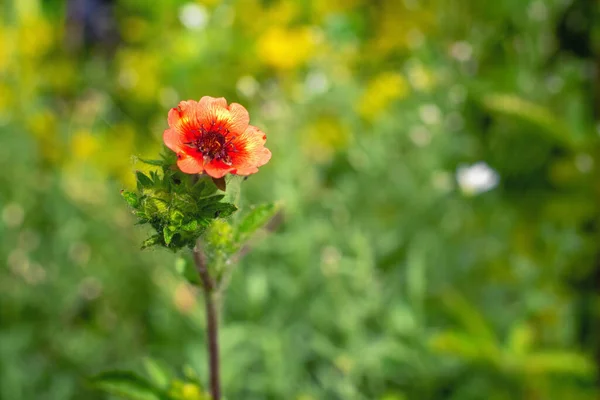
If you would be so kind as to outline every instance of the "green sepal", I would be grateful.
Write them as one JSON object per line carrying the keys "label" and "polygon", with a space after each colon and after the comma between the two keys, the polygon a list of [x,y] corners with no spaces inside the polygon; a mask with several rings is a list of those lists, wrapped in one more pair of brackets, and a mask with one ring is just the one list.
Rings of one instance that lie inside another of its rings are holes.
{"label": "green sepal", "polygon": [[227,217],[237,211],[237,207],[230,203],[226,203],[217,202],[213,203],[210,203],[204,206],[201,211],[205,215],[210,218],[216,218],[220,217],[223,218]]}
{"label": "green sepal", "polygon": [[153,181],[146,175],[140,171],[136,171],[136,175],[137,185],[138,190],[143,190],[141,189],[149,188],[153,186]]}
{"label": "green sepal", "polygon": [[[185,247],[193,248],[197,240],[205,231],[212,221],[220,217],[228,217],[238,209],[234,205],[224,201],[225,195],[217,194],[217,188],[211,178],[206,176],[193,177],[169,166],[162,171],[156,170],[145,173],[136,171],[137,191],[123,191],[122,195],[130,206],[134,209],[134,214],[137,218],[137,224],[149,224],[157,233],[142,243],[142,248],[158,245],[166,247],[174,252]],[[158,160],[142,160],[147,161],[152,165],[158,165]]]}
{"label": "green sepal", "polygon": [[125,200],[131,207],[136,208],[139,206],[139,199],[137,194],[129,191],[121,190],[121,195]]}
{"label": "green sepal", "polygon": [[212,180],[204,178],[199,180],[193,185],[192,190],[193,195],[199,198],[203,198],[211,196],[216,193],[218,189]]}
{"label": "green sepal", "polygon": [[180,211],[176,209],[177,210],[172,210],[169,216],[169,217],[171,224],[175,225],[176,226],[180,226],[183,222],[185,217],[183,213]]}
{"label": "green sepal", "polygon": [[196,231],[199,227],[200,225],[198,221],[197,220],[193,220],[186,224],[180,226],[180,229],[187,232],[192,232]]}
{"label": "green sepal", "polygon": [[165,162],[164,160],[152,160],[148,159],[138,158],[139,161],[146,164],[156,166],[162,166],[166,163]]}
{"label": "green sepal", "polygon": [[175,227],[171,226],[164,226],[163,230],[163,234],[165,245],[169,246],[172,240],[174,235],[176,234]]}

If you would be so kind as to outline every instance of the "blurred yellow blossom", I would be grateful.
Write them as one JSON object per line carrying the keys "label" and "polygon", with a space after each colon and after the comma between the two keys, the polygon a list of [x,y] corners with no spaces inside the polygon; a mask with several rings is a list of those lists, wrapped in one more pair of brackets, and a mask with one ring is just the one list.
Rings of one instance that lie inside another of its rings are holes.
{"label": "blurred yellow blossom", "polygon": [[204,394],[201,388],[197,385],[192,383],[176,380],[171,383],[171,387],[169,393],[172,397],[183,400],[209,400],[210,398],[208,395]]}
{"label": "blurred yellow blossom", "polygon": [[[243,31],[253,35],[263,32],[265,26],[272,27],[279,27],[286,26],[292,22],[298,15],[300,11],[298,2],[294,0],[284,0],[273,2],[268,6],[263,5],[264,2],[260,0],[244,0],[243,12],[236,13],[236,17],[238,21],[242,26]],[[256,21],[262,21],[258,25]]]}
{"label": "blurred yellow blossom", "polygon": [[321,116],[311,125],[307,128],[308,132],[303,137],[305,138],[304,145],[307,155],[316,161],[323,162],[330,160],[337,150],[346,148],[351,138],[350,133],[350,129],[345,128],[338,119],[330,116]]}
{"label": "blurred yellow blossom", "polygon": [[56,133],[57,131],[57,120],[54,114],[48,110],[44,110],[33,114],[27,122],[27,127],[32,134],[38,141],[39,150],[44,160],[51,163],[57,163],[63,159],[61,149],[63,148],[59,144],[59,139]]}
{"label": "blurred yellow blossom", "polygon": [[150,26],[148,22],[144,19],[139,17],[128,17],[122,22],[122,26],[121,33],[125,41],[133,43],[141,42],[146,36],[150,31]]}
{"label": "blurred yellow blossom", "polygon": [[372,41],[372,50],[379,55],[385,55],[394,50],[401,49],[414,48],[423,43],[423,36],[434,28],[435,19],[430,10],[416,2],[411,2],[410,6],[405,2],[394,0],[384,0],[376,10],[378,14],[377,20],[376,31]]}
{"label": "blurred yellow blossom", "polygon": [[329,0],[327,1],[320,1],[314,2],[314,12],[318,17],[325,18],[333,14],[339,14],[351,12],[355,8],[362,3],[364,3],[364,0]]}
{"label": "blurred yellow blossom", "polygon": [[67,92],[73,90],[77,77],[77,72],[76,65],[70,60],[62,58],[53,61],[53,62],[40,65],[47,81],[50,86],[58,92],[61,93]]}
{"label": "blurred yellow blossom", "polygon": [[260,37],[257,45],[260,59],[267,65],[283,70],[287,70],[292,69],[303,64],[311,58],[314,53],[315,47],[315,36],[311,28],[305,26],[296,28],[286,28],[274,27],[269,29]]}
{"label": "blurred yellow blossom", "polygon": [[9,86],[4,84],[0,84],[0,114],[1,114],[3,110],[8,109],[12,101],[12,92]]}
{"label": "blurred yellow blossom", "polygon": [[407,74],[410,83],[413,88],[418,91],[427,92],[434,88],[436,84],[436,77],[433,71],[427,68],[421,63],[417,61],[414,61],[410,63],[409,62]]}
{"label": "blurred yellow blossom", "polygon": [[135,97],[141,100],[151,100],[156,98],[160,86],[158,81],[160,62],[161,57],[158,54],[145,51],[140,51],[132,49],[124,49],[118,54],[117,59],[119,67],[119,82],[121,86]]}
{"label": "blurred yellow blossom", "polygon": [[0,26],[0,72],[5,71],[8,67],[12,59],[15,46],[16,40],[14,40],[14,34],[12,30],[6,27]]}
{"label": "blurred yellow blossom", "polygon": [[84,130],[75,133],[72,139],[71,144],[71,150],[73,157],[77,160],[85,160],[93,156],[98,150],[100,146],[98,139],[88,131]]}
{"label": "blurred yellow blossom", "polygon": [[358,111],[360,115],[367,119],[372,120],[392,102],[392,101],[406,97],[409,93],[410,89],[408,84],[404,76],[396,72],[384,72],[369,82],[358,104]]}
{"label": "blurred yellow blossom", "polygon": [[19,48],[22,54],[29,58],[34,58],[43,56],[50,48],[52,46],[55,34],[53,26],[46,20],[41,18],[37,18],[33,19],[29,19],[20,26],[18,30],[17,37]]}

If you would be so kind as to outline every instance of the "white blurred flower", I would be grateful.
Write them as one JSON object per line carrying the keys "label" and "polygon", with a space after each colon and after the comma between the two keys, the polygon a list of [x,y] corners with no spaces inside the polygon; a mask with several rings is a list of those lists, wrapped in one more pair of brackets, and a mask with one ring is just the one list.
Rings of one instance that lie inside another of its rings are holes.
{"label": "white blurred flower", "polygon": [[411,128],[409,132],[409,136],[414,144],[420,147],[424,147],[428,145],[431,141],[432,136],[429,130],[423,126],[416,126]]}
{"label": "white blurred flower", "polygon": [[440,109],[434,104],[426,104],[419,107],[419,114],[421,119],[425,124],[430,125],[435,125],[441,123],[442,114]]}
{"label": "white blurred flower", "polygon": [[208,20],[208,13],[205,7],[198,4],[192,3],[187,3],[180,8],[179,14],[179,18],[182,24],[187,28],[191,30],[200,30],[204,28],[207,24]]}
{"label": "white blurred flower", "polygon": [[248,75],[242,77],[237,81],[236,86],[237,92],[246,97],[253,97],[259,90],[260,86],[258,82],[253,76]]}
{"label": "white blurred flower", "polygon": [[324,73],[320,72],[312,72],[307,75],[305,82],[306,89],[309,94],[320,94],[324,93],[328,91],[330,86],[329,81],[327,77]]}
{"label": "white blurred flower", "polygon": [[547,7],[542,0],[538,0],[531,3],[528,9],[528,14],[531,19],[537,21],[543,21],[547,19],[548,15],[548,11]]}
{"label": "white blurred flower", "polygon": [[485,162],[481,161],[469,166],[462,165],[458,167],[456,174],[456,178],[459,186],[464,193],[470,195],[476,195],[490,190],[497,186],[500,178],[497,172],[491,168],[485,163]]}
{"label": "white blurred flower", "polygon": [[473,51],[472,46],[468,42],[462,41],[458,41],[453,44],[450,49],[451,56],[457,60],[461,62],[465,62],[471,59]]}
{"label": "white blurred flower", "polygon": [[591,171],[593,168],[594,164],[594,160],[589,154],[581,153],[576,156],[575,160],[575,164],[578,170],[583,173],[587,173]]}
{"label": "white blurred flower", "polygon": [[2,211],[2,220],[6,226],[14,228],[20,226],[24,220],[25,214],[24,210],[22,206],[16,203],[10,203],[4,207]]}

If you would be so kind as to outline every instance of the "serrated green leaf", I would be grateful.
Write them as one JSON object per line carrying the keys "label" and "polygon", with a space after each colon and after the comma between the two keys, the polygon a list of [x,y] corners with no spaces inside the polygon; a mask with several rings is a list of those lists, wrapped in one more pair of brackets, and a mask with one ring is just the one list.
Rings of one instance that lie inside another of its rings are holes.
{"label": "serrated green leaf", "polygon": [[156,166],[163,166],[165,162],[164,160],[152,160],[148,159],[138,158],[139,161],[146,164]]}
{"label": "serrated green leaf", "polygon": [[198,180],[192,187],[192,192],[198,196],[200,196],[203,191],[206,187],[206,182],[203,180]]}
{"label": "serrated green leaf", "polygon": [[171,242],[175,233],[175,228],[171,226],[165,226],[163,229],[163,233],[165,244],[168,246]]}
{"label": "serrated green leaf", "polygon": [[230,203],[214,203],[203,206],[201,211],[203,215],[205,215],[210,218],[216,218],[220,217],[222,218],[227,217],[234,213],[237,209],[237,207]]}
{"label": "serrated green leaf", "polygon": [[144,367],[153,384],[154,383],[158,388],[164,389],[168,387],[171,375],[167,369],[158,361],[148,357],[144,358]]}
{"label": "serrated green leaf", "polygon": [[248,213],[244,216],[238,225],[238,229],[237,238],[239,242],[243,242],[247,240],[255,233],[264,226],[274,217],[278,210],[278,207],[272,203],[267,203],[255,207]]}
{"label": "serrated green leaf", "polygon": [[192,232],[198,229],[199,228],[199,224],[198,221],[194,220],[190,222],[182,225],[180,227],[183,231]]}
{"label": "serrated green leaf", "polygon": [[125,200],[131,207],[136,208],[139,206],[139,198],[137,194],[132,192],[126,191],[121,191],[121,195]]}
{"label": "serrated green leaf", "polygon": [[167,202],[161,199],[154,197],[146,199],[148,200],[144,202],[144,211],[146,215],[151,215],[158,214],[162,217],[167,215],[168,210],[168,206]]}
{"label": "serrated green leaf", "polygon": [[90,382],[95,388],[127,399],[136,400],[163,400],[161,391],[143,378],[131,372],[123,371],[111,371],[102,373],[92,378]]}
{"label": "serrated green leaf", "polygon": [[181,211],[177,210],[172,210],[169,216],[170,221],[173,225],[177,226],[181,225],[183,221],[185,216],[184,215]]}
{"label": "serrated green leaf", "polygon": [[180,194],[176,193],[173,195],[172,206],[180,210],[188,212],[192,212],[197,211],[198,208],[196,199],[190,195],[185,193]]}
{"label": "serrated green leaf", "polygon": [[136,171],[137,186],[139,191],[140,190],[146,188],[152,187],[153,183],[151,179],[143,173],[140,171]]}
{"label": "serrated green leaf", "polygon": [[147,239],[142,243],[142,247],[140,248],[144,249],[155,245],[160,244],[161,240],[160,241],[160,236],[157,234],[156,234]]}
{"label": "serrated green leaf", "polygon": [[172,165],[176,163],[177,157],[176,153],[172,151],[172,150],[165,146],[163,146],[163,149],[161,153],[161,158],[163,158],[165,164],[168,165]]}
{"label": "serrated green leaf", "polygon": [[150,171],[150,178],[153,182],[153,184],[155,184],[161,180],[159,175],[156,171],[152,170],[154,171]]}
{"label": "serrated green leaf", "polygon": [[217,203],[222,200],[225,196],[226,195],[218,194],[220,195],[216,195],[204,198],[201,201],[205,204]]}
{"label": "serrated green leaf", "polygon": [[195,184],[199,187],[196,189],[195,187],[194,192],[197,193],[198,197],[203,198],[210,196],[217,192],[217,188],[215,184],[210,180],[209,180],[204,179],[199,181]]}

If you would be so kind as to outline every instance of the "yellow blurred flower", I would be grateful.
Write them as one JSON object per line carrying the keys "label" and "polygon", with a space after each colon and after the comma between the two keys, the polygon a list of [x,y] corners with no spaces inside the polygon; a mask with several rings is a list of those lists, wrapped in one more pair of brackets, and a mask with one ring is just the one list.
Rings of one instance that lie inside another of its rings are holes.
{"label": "yellow blurred flower", "polygon": [[183,385],[182,390],[182,398],[186,400],[200,400],[204,397],[200,388],[196,385],[189,383],[187,383]]}
{"label": "yellow blurred flower", "polygon": [[145,19],[138,17],[128,17],[123,22],[121,31],[123,38],[126,42],[136,43],[142,41],[149,32],[150,28],[149,23]]}
{"label": "yellow blurred flower", "polygon": [[76,133],[73,137],[71,143],[71,153],[76,160],[85,160],[93,156],[98,150],[100,147],[99,140],[88,131],[83,130]]}
{"label": "yellow blurred flower", "polygon": [[237,7],[236,14],[236,18],[241,27],[242,31],[252,35],[255,35],[264,31],[264,27],[276,27],[287,26],[297,17],[300,12],[299,3],[295,0],[282,0],[275,2],[271,2],[270,6],[265,6],[263,0],[246,0]]}
{"label": "yellow blurred flower", "polygon": [[415,48],[423,42],[424,35],[432,30],[435,26],[435,18],[431,11],[417,2],[409,7],[405,2],[394,0],[384,0],[381,5],[377,8],[378,13],[376,31],[372,43],[372,49],[378,54],[384,56],[390,52],[398,49]]}
{"label": "yellow blurred flower", "polygon": [[160,87],[158,79],[161,58],[158,54],[130,49],[123,49],[117,56],[117,60],[119,67],[119,82],[121,86],[135,97],[139,99],[148,100],[154,100]]}
{"label": "yellow blurred flower", "polygon": [[400,73],[394,72],[385,72],[375,78],[368,83],[365,91],[358,104],[358,111],[360,115],[367,119],[372,120],[384,110],[392,101],[404,98],[409,94],[410,88],[405,78]]}
{"label": "yellow blurred flower", "polygon": [[13,54],[16,42],[13,31],[6,27],[0,26],[0,73],[6,70],[13,59]]}
{"label": "yellow blurred flower", "polygon": [[313,32],[310,28],[305,26],[297,28],[286,28],[274,27],[269,29],[260,37],[257,45],[258,47],[259,58],[267,65],[278,69],[285,70],[292,69],[305,63],[311,58],[314,53],[315,47],[315,38]]}
{"label": "yellow blurred flower", "polygon": [[[10,87],[4,84],[0,84],[0,113],[1,115],[3,111],[8,109],[13,100],[12,99],[13,96]],[[0,42],[1,44],[1,40],[0,38]]]}
{"label": "yellow blurred flower", "polygon": [[409,64],[407,74],[410,82],[413,88],[418,91],[427,92],[431,90],[436,84],[436,77],[433,71],[430,70],[424,66],[419,62],[414,62]]}
{"label": "yellow blurred flower", "polygon": [[45,110],[36,113],[31,116],[27,122],[27,126],[32,135],[37,139],[39,150],[44,160],[51,163],[59,163],[63,158],[63,152],[60,150],[64,147],[59,144],[59,140],[57,126],[57,120],[54,114],[49,111]]}
{"label": "yellow blurred flower", "polygon": [[211,396],[204,394],[201,388],[197,385],[192,383],[176,380],[171,383],[171,387],[169,391],[170,396],[182,400],[209,400]]}
{"label": "yellow blurred flower", "polygon": [[55,35],[54,28],[47,20],[40,18],[35,18],[33,19],[27,19],[19,28],[17,33],[18,47],[22,54],[29,58],[36,58],[44,55],[49,50],[53,43]]}
{"label": "yellow blurred flower", "polygon": [[321,18],[325,18],[333,14],[345,14],[352,11],[356,7],[364,2],[364,0],[329,0],[327,1],[318,1],[313,3],[314,10],[317,17]]}
{"label": "yellow blurred flower", "polygon": [[308,156],[319,162],[326,162],[332,158],[336,151],[346,148],[351,138],[349,129],[346,129],[338,119],[330,116],[321,116],[311,125],[307,128],[308,132],[303,136],[305,139],[304,144],[305,150]]}
{"label": "yellow blurred flower", "polygon": [[133,125],[125,123],[119,123],[110,128],[110,133],[105,135],[105,142],[101,149],[97,155],[96,161],[101,169],[110,175],[116,177],[122,182],[128,185],[134,185],[135,180],[132,173],[132,162],[131,155],[137,153],[135,149],[135,143],[136,131]]}
{"label": "yellow blurred flower", "polygon": [[77,77],[77,72],[75,63],[72,60],[61,58],[49,63],[45,63],[39,67],[42,69],[46,82],[59,92],[66,92],[74,88]]}

